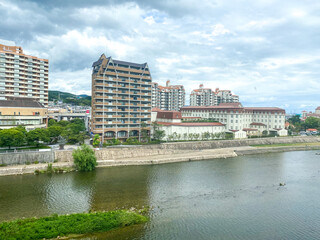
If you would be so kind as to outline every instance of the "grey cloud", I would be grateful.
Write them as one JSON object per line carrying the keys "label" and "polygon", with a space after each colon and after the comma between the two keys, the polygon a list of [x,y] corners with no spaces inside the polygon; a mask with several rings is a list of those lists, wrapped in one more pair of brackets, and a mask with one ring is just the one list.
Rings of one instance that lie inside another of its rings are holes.
{"label": "grey cloud", "polygon": [[[317,83],[319,74],[319,59],[315,58],[319,52],[320,21],[319,14],[320,6],[316,0],[308,0],[306,5],[298,1],[278,1],[274,0],[262,1],[195,1],[191,0],[169,1],[155,1],[139,0],[135,1],[61,0],[42,0],[16,1],[3,0],[0,4],[0,13],[3,18],[0,28],[0,38],[15,41],[30,53],[37,54],[50,59],[50,88],[64,90],[69,86],[71,92],[90,92],[91,81],[90,76],[90,66],[103,52],[116,58],[136,62],[148,62],[154,80],[163,84],[168,78],[174,83],[185,85],[188,93],[201,83],[213,88],[227,88],[238,94],[245,105],[261,105],[286,106],[291,109],[297,109],[302,104],[310,106],[315,105],[320,87]],[[4,4],[12,4],[12,8],[6,8]]]}

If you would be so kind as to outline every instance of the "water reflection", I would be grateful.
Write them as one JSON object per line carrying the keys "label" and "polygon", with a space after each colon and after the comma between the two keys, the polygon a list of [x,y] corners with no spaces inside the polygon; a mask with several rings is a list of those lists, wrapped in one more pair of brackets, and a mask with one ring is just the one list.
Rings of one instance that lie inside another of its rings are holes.
{"label": "water reflection", "polygon": [[[0,221],[21,217],[42,216],[54,213],[61,213],[82,212],[92,210],[108,210],[120,208],[151,206],[149,223],[109,232],[85,236],[79,239],[266,239],[316,239],[320,234],[320,203],[319,199],[320,193],[319,185],[320,181],[320,156],[315,155],[315,151],[267,154],[233,158],[149,166],[139,166],[108,168],[99,169],[91,173],[75,173],[55,175],[32,175],[5,177],[0,178]],[[285,182],[286,186],[280,187],[279,182]]]}

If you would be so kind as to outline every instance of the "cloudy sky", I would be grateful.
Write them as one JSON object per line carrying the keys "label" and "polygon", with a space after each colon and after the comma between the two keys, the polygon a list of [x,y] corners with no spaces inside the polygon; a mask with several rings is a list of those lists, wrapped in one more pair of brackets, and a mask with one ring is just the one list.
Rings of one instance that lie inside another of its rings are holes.
{"label": "cloudy sky", "polygon": [[0,0],[0,39],[15,41],[17,45],[22,46],[26,53],[50,60],[50,73],[49,88],[79,94],[91,94],[91,64],[103,53],[116,59],[141,63],[147,62],[150,68],[153,80],[163,85],[168,78],[172,84],[183,84],[186,89],[188,104],[190,91],[203,83],[205,87],[227,89],[240,96],[240,101],[246,106],[276,106],[285,108],[289,112],[299,112],[304,109],[312,110],[320,104],[320,0],[205,0],[201,1],[189,0],[139,0],[133,1],[81,0]]}

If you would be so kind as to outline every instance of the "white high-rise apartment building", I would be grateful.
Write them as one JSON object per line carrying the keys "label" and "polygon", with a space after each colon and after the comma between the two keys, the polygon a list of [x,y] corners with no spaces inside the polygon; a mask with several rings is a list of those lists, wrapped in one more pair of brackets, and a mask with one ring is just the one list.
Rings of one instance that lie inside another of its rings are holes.
{"label": "white high-rise apartment building", "polygon": [[48,92],[49,66],[48,60],[24,54],[22,47],[15,46],[15,42],[0,40],[0,100],[6,100],[11,97],[20,98],[20,97],[27,98],[31,98],[41,103],[46,107],[48,106]]}
{"label": "white high-rise apartment building", "polygon": [[235,95],[234,96],[230,90],[220,90],[218,87],[214,92],[212,89],[203,87],[203,84],[200,84],[199,89],[195,89],[191,92],[190,97],[190,106],[213,106],[218,105],[221,103],[228,103],[239,102],[239,96]]}
{"label": "white high-rise apartment building", "polygon": [[156,83],[152,82],[152,107],[154,108],[158,108],[162,110],[175,111],[179,111],[181,107],[185,106],[185,90],[183,86],[181,85],[170,85],[170,80],[167,80],[165,88],[164,86],[160,86]]}

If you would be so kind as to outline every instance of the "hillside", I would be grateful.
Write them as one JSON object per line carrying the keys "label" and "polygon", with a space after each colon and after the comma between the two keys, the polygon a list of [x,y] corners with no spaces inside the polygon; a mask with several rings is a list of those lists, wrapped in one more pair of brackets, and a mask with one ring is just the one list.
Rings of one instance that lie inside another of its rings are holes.
{"label": "hillside", "polygon": [[80,95],[76,95],[71,93],[63,92],[59,91],[49,90],[49,101],[59,100],[63,102],[63,103],[67,103],[75,105],[84,106],[90,106],[91,104],[91,96],[86,95],[84,94]]}

